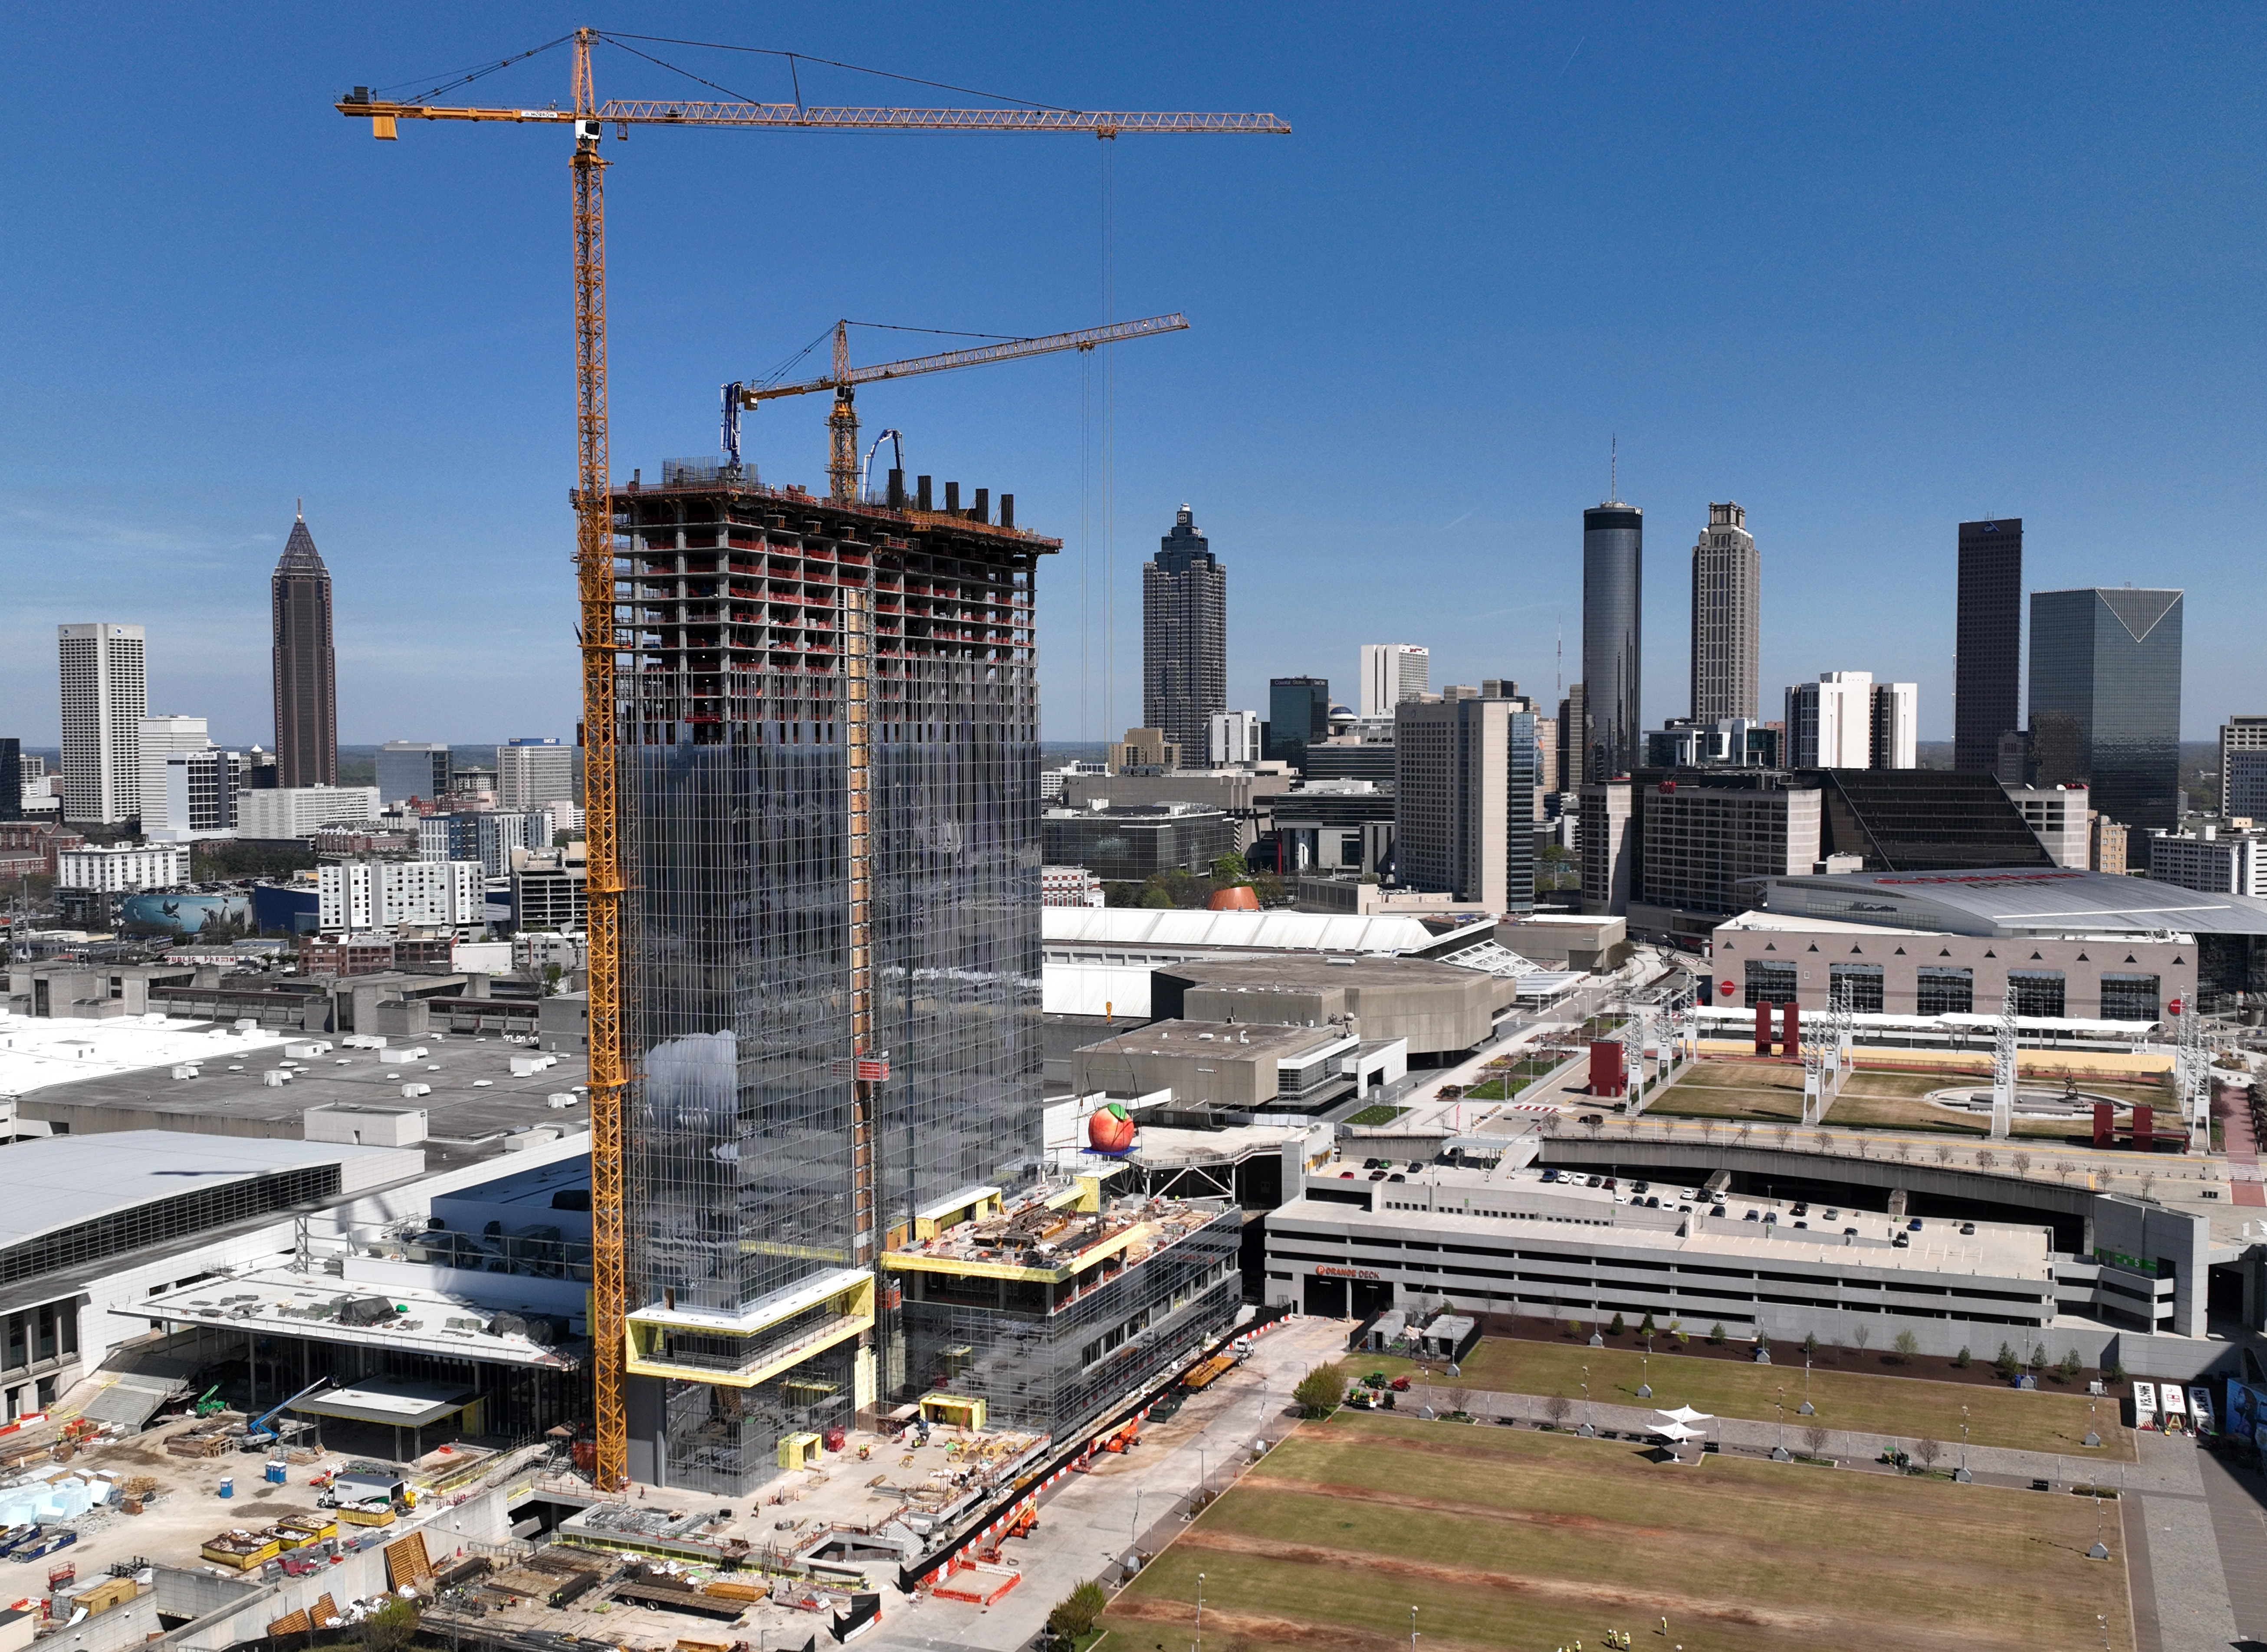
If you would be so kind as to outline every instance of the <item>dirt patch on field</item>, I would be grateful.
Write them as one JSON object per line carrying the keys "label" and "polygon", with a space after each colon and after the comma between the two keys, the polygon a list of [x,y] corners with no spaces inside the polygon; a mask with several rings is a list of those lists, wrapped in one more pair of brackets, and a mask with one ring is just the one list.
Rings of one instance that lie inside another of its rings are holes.
{"label": "dirt patch on field", "polygon": [[1337,1500],[1441,1513],[1465,1518],[1493,1520],[1626,1539],[1668,1540],[1678,1535],[1669,1529],[1638,1526],[1577,1513],[1518,1509],[1337,1483],[1289,1479],[1256,1471],[1247,1475],[1244,1483],[1256,1489],[1317,1495]]}
{"label": "dirt patch on field", "polygon": [[1793,1633],[1823,1634],[1832,1621],[1823,1616],[1764,1611],[1745,1604],[1565,1580],[1531,1577],[1470,1568],[1436,1565],[1365,1552],[1268,1539],[1211,1531],[1200,1524],[1180,1538],[1181,1545],[1274,1561],[1339,1568],[1447,1586],[1482,1589],[1566,1604],[1608,1603],[1629,1611],[1642,1607],[1650,1614],[1698,1615],[1724,1623]]}
{"label": "dirt patch on field", "polygon": [[[1406,1637],[1337,1626],[1326,1626],[1208,1606],[1206,1614],[1207,1633],[1227,1637],[1230,1645],[1242,1641],[1310,1648],[1315,1652],[1385,1652],[1404,1644]],[[1193,1607],[1177,1601],[1123,1597],[1108,1610],[1110,1619],[1183,1626],[1193,1624]],[[1456,1644],[1436,1640],[1435,1645]]]}

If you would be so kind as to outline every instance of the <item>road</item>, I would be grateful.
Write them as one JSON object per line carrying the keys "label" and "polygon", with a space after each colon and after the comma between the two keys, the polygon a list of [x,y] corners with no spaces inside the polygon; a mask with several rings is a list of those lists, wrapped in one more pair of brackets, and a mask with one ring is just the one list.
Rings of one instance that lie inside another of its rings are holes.
{"label": "road", "polygon": [[1183,1526],[1201,1473],[1216,1492],[1252,1459],[1256,1441],[1275,1442],[1288,1428],[1289,1391],[1308,1370],[1341,1356],[1351,1325],[1344,1321],[1294,1318],[1258,1338],[1247,1362],[1204,1392],[1194,1394],[1170,1422],[1145,1429],[1140,1444],[1124,1456],[1099,1456],[1090,1472],[1067,1476],[1042,1499],[1039,1526],[1032,1537],[1007,1544],[1002,1558],[1020,1568],[1023,1581],[992,1608],[886,1592],[881,1625],[862,1641],[869,1647],[935,1652],[994,1652],[1025,1645],[1040,1633],[1050,1609],[1080,1582],[1097,1578],[1119,1582],[1126,1553],[1136,1546],[1152,1554]]}

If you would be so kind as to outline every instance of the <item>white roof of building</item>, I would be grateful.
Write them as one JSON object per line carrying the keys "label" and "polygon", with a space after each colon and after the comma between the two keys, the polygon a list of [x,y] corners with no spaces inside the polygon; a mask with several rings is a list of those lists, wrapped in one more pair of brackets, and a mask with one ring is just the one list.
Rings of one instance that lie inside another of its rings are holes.
{"label": "white roof of building", "polygon": [[31,1138],[0,1149],[0,1247],[12,1245],[43,1233],[209,1187],[324,1164],[390,1158],[402,1159],[409,1174],[423,1161],[415,1150],[150,1130]]}
{"label": "white roof of building", "polygon": [[2244,895],[2200,893],[2149,879],[2071,868],[2027,867],[1904,873],[1882,871],[1773,877],[1764,880],[1768,906],[1793,915],[1898,920],[1933,931],[2012,936],[2073,934],[2161,935],[2169,932],[2267,935],[2267,901]]}
{"label": "white roof of building", "polygon": [[48,1086],[196,1061],[222,1068],[251,1054],[302,1039],[307,1035],[214,1028],[209,1023],[170,1019],[155,1013],[141,1017],[99,1020],[0,1015],[0,1096],[21,1096]]}
{"label": "white roof of building", "polygon": [[1283,911],[1255,912],[1043,907],[1042,934],[1044,942],[1134,946],[1376,952],[1410,952],[1439,938],[1414,917],[1342,915]]}

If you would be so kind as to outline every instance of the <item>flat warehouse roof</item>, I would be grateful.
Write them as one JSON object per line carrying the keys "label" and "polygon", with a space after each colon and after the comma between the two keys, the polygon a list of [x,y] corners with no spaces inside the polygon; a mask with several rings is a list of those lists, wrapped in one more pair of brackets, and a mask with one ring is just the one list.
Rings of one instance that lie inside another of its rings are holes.
{"label": "flat warehouse roof", "polygon": [[400,1161],[397,1173],[382,1178],[395,1181],[420,1173],[424,1158],[415,1150],[146,1130],[27,1139],[0,1150],[0,1249],[59,1229],[205,1188],[334,1164],[384,1172],[388,1160]]}

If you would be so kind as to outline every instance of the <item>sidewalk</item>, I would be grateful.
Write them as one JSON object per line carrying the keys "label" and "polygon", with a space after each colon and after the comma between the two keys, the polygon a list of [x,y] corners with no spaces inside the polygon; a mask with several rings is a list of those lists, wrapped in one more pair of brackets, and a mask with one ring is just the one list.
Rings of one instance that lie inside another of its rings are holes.
{"label": "sidewalk", "polygon": [[[2074,1456],[1977,1445],[1966,1449],[1965,1462],[1976,1481],[2027,1487],[2043,1479],[2058,1491],[2072,1485],[2124,1486],[2131,1491],[2193,1491],[2193,1465],[2174,1460],[2125,1462],[2103,1455]],[[1803,1432],[1814,1422],[1788,1412],[1784,1439],[1789,1452],[1831,1457],[1846,1468],[1879,1467],[1883,1472],[1895,1472],[1877,1460],[1891,1446],[1911,1452],[1916,1437],[1828,1429],[1823,1450],[1812,1451]],[[1708,1442],[1728,1454],[1765,1457],[1781,1442],[1781,1426],[1775,1421],[1717,1418],[1701,1426]],[[1474,1415],[1537,1425],[1548,1420],[1545,1397],[1473,1391],[1469,1401]],[[1653,1420],[1653,1410],[1593,1401],[1586,1411],[1596,1430],[1643,1438]],[[1448,1384],[1418,1384],[1397,1398],[1404,1415],[1426,1404],[1444,1405]],[[1963,1450],[1957,1438],[1938,1442],[1943,1450],[1934,1467],[1948,1472],[1962,1466]],[[1576,1398],[1562,1428],[1575,1429],[1585,1421],[1585,1403]],[[1673,1396],[1658,1395],[1663,1409],[1675,1405]]]}

